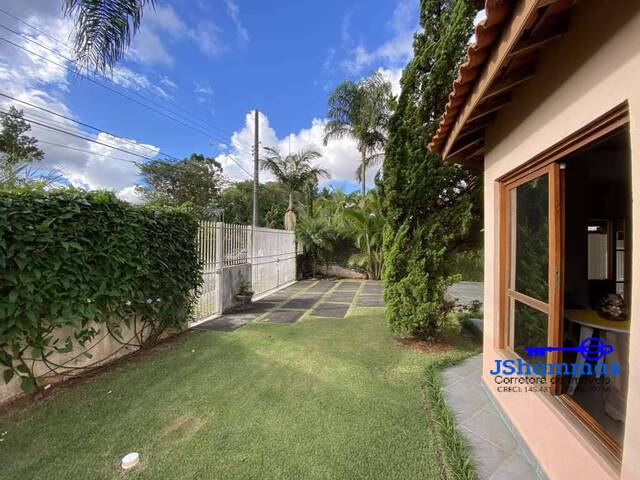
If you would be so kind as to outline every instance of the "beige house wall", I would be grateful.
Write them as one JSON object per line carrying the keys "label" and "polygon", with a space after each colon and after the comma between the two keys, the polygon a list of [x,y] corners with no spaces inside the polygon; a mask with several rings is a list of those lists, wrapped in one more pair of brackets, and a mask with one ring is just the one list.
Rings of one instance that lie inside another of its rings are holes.
{"label": "beige house wall", "polygon": [[[632,198],[635,205],[640,197],[640,2],[633,0],[609,2],[598,0],[582,0],[574,8],[569,33],[546,49],[539,61],[535,78],[514,93],[511,105],[499,113],[497,120],[487,133],[487,154],[485,160],[485,318],[484,361],[485,381],[490,390],[496,389],[493,379],[486,373],[502,355],[496,348],[498,272],[498,191],[496,179],[522,165],[535,156],[623,102],[628,101],[631,121],[632,177]],[[516,427],[550,479],[578,478],[582,480],[622,478],[627,480],[640,478],[640,280],[632,283],[631,311],[629,393],[622,468],[602,449],[587,430],[560,406],[558,401],[544,394],[524,393],[493,393],[496,399]],[[640,208],[633,208],[632,217],[632,243],[640,246]],[[632,272],[640,272],[640,254],[634,254],[632,261]]]}

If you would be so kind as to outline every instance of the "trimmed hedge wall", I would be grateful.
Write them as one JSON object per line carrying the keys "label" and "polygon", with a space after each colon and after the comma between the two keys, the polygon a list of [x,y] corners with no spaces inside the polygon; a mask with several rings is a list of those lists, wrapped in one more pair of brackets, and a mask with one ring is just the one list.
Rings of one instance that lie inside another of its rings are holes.
{"label": "trimmed hedge wall", "polygon": [[[140,347],[154,343],[167,329],[184,327],[192,314],[196,300],[194,292],[203,280],[197,253],[197,221],[189,211],[178,208],[154,208],[132,205],[119,200],[110,192],[86,192],[71,188],[48,191],[26,188],[21,190],[0,192],[0,365],[5,366],[4,379],[7,384],[16,374],[21,377],[23,391],[32,390],[41,380],[34,375],[28,360],[48,362],[52,353],[69,353],[76,343],[83,346],[106,328],[113,337]],[[122,339],[122,324],[130,328],[135,321],[137,339]],[[65,326],[73,327],[73,337],[56,338],[56,331]],[[54,373],[57,365],[48,365]]]}

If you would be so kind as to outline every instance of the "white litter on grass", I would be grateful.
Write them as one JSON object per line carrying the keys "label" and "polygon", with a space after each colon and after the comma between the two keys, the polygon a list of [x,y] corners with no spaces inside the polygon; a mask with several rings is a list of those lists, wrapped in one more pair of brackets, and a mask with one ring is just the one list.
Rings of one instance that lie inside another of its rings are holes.
{"label": "white litter on grass", "polygon": [[123,470],[127,470],[132,468],[136,466],[139,462],[139,454],[134,452],[126,455],[122,458],[122,468]]}

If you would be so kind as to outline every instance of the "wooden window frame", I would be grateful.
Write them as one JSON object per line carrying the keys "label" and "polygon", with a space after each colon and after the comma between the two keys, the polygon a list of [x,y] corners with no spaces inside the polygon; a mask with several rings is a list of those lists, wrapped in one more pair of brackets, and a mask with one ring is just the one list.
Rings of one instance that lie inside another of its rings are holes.
{"label": "wooden window frame", "polygon": [[[628,103],[625,101],[551,147],[531,159],[522,166],[498,179],[499,191],[499,231],[498,325],[497,348],[510,356],[517,355],[509,346],[508,330],[509,314],[509,299],[511,298],[547,314],[549,319],[548,334],[548,346],[561,346],[563,337],[564,247],[564,174],[558,162],[570,154],[587,146],[621,128],[628,127],[630,122]],[[544,174],[549,174],[549,298],[547,304],[509,289],[510,256],[509,195],[510,190]],[[556,379],[549,382],[551,395],[574,417],[578,419],[593,435],[597,441],[608,450],[619,463],[622,458],[622,447],[600,424],[569,396],[562,394],[562,383]],[[547,354],[547,363],[561,362],[561,352],[551,352]],[[625,272],[625,281],[631,283],[633,274],[629,267]],[[625,230],[625,243],[631,234],[632,226],[629,222]],[[547,313],[542,309],[547,305]]]}
{"label": "wooden window frame", "polygon": [[[556,233],[561,231],[563,209],[561,204],[562,200],[562,177],[560,167],[557,163],[549,163],[527,170],[512,180],[501,183],[501,203],[504,207],[500,213],[501,231],[501,235],[500,294],[499,348],[513,351],[510,344],[512,332],[508,329],[510,301],[512,299],[547,315],[548,319],[547,346],[561,346],[562,340],[562,279],[563,239]],[[549,232],[548,246],[550,251],[548,269],[548,295],[547,302],[533,298],[509,288],[509,276],[512,267],[511,262],[510,192],[527,182],[547,175],[549,184],[549,210],[548,214]],[[560,358],[561,352],[548,352],[545,360],[549,363],[557,363]],[[547,376],[552,389],[560,391],[561,385]]]}

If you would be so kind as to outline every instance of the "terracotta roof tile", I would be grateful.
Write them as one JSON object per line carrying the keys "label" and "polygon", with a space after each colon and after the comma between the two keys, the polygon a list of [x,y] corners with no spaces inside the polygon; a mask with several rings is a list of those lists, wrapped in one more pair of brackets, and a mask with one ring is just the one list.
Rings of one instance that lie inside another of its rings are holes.
{"label": "terracotta roof tile", "polygon": [[494,45],[499,38],[504,23],[510,16],[514,4],[514,0],[486,0],[484,7],[486,18],[475,27],[475,42],[467,48],[466,60],[460,65],[457,77],[454,81],[447,105],[439,126],[428,148],[433,152],[440,153],[446,142],[447,138],[460,110],[460,106],[464,104],[467,96],[476,80],[480,75]]}

